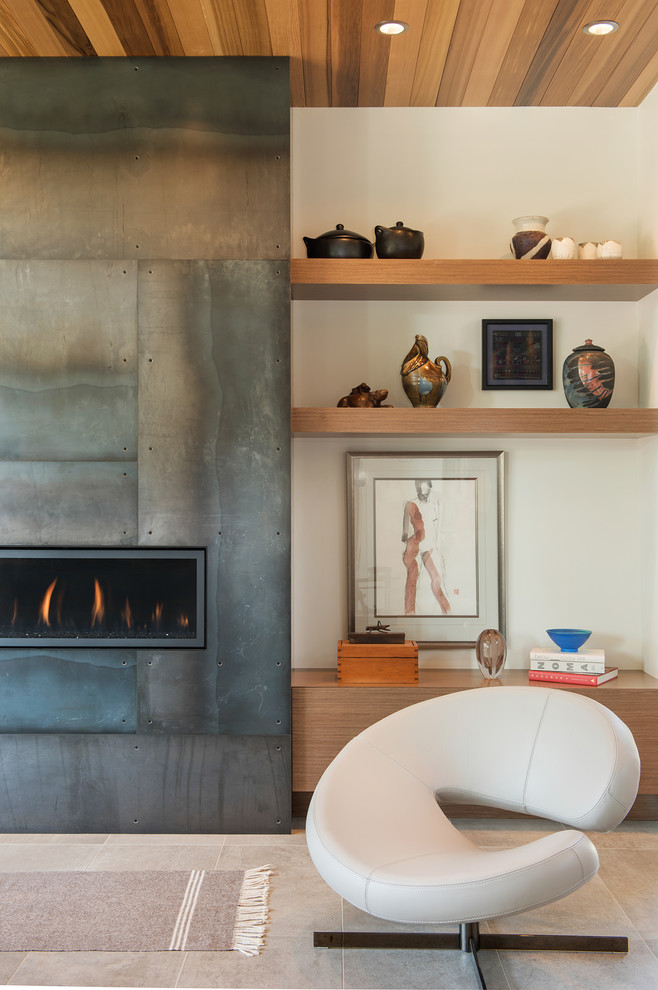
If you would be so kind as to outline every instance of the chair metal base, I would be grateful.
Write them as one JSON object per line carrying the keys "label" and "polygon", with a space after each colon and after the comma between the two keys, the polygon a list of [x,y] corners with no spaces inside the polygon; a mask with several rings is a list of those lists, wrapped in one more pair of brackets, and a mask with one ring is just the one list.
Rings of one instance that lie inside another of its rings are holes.
{"label": "chair metal base", "polygon": [[628,938],[623,936],[547,935],[490,934],[480,933],[478,923],[460,924],[460,932],[450,933],[403,932],[315,932],[313,945],[317,948],[405,949],[459,949],[472,954],[477,970],[481,988],[487,990],[476,953],[480,950],[528,950],[543,951],[554,950],[563,951],[628,952]]}

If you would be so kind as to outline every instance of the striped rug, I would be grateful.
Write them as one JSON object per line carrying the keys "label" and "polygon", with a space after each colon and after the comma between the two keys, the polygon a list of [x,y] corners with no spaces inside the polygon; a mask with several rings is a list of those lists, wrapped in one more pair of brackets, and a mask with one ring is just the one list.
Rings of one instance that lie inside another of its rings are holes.
{"label": "striped rug", "polygon": [[263,945],[267,919],[270,870],[267,866],[249,871],[66,871],[0,873],[0,951],[218,951],[234,949],[248,955],[257,955]]}

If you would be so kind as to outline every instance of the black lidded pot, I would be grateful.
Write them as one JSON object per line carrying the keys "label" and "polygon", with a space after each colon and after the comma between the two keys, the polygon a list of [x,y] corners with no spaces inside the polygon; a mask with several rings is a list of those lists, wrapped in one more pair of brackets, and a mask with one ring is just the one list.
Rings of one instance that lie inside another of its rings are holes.
{"label": "black lidded pot", "polygon": [[405,226],[402,221],[397,221],[396,226],[388,228],[381,225],[375,226],[375,247],[378,259],[421,259],[424,249],[424,235],[422,231],[413,229]]}
{"label": "black lidded pot", "polygon": [[342,224],[337,224],[335,230],[329,231],[316,238],[303,237],[306,247],[308,258],[363,259],[371,258],[373,253],[373,244],[364,236],[345,229]]}

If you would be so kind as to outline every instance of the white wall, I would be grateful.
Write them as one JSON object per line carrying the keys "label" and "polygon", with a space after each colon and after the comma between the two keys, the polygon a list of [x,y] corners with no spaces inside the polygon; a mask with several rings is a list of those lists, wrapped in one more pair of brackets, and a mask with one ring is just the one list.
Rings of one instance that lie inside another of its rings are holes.
{"label": "white wall", "polygon": [[494,258],[507,256],[513,217],[539,214],[549,217],[548,232],[554,236],[569,235],[578,240],[622,239],[626,258],[637,255],[637,111],[633,109],[473,108],[325,108],[293,110],[291,129],[292,179],[292,256],[305,257],[303,235],[316,236],[338,224],[372,238],[375,224],[392,225],[398,220],[426,232],[426,258]]}
{"label": "white wall", "polygon": [[[372,237],[374,224],[401,221],[426,231],[426,257],[504,257],[515,215],[539,212],[551,218],[548,232],[595,240],[611,237],[622,240],[627,258],[637,254],[639,122],[637,110],[539,109],[294,110],[292,117],[292,218],[294,255],[304,256],[303,234],[315,236],[339,223]],[[639,511],[640,441],[533,438],[516,437],[491,440],[388,440],[298,439],[293,446],[293,665],[334,666],[337,640],[347,633],[345,450],[504,449],[507,453],[507,506],[508,640],[511,666],[526,666],[529,647],[546,639],[544,630],[551,625],[579,625],[595,630],[589,645],[603,646],[620,666],[642,667],[644,513]],[[393,405],[408,406],[399,381],[399,366],[418,331],[429,339],[431,356],[449,356],[454,376],[443,401],[446,406],[566,406],[561,384],[561,365],[571,348],[590,336],[612,354],[618,371],[613,406],[638,406],[639,304],[551,302],[550,291],[529,302],[293,302],[293,404],[332,406],[358,382],[388,388]],[[481,318],[550,317],[555,321],[555,389],[550,392],[483,392],[480,388]],[[421,665],[473,666],[473,651],[422,651]]]}
{"label": "white wall", "polygon": [[[658,438],[643,440],[641,458],[641,487],[644,494],[642,542],[644,549],[644,573],[643,596],[645,604],[643,615],[643,653],[646,671],[658,677]],[[640,146],[639,151],[641,208],[639,214],[639,243],[645,256],[658,257],[658,177],[656,167],[658,152],[658,87],[656,87],[639,108],[640,134]],[[654,292],[640,304],[639,366],[640,370],[639,392],[641,405],[658,406],[658,293]]]}

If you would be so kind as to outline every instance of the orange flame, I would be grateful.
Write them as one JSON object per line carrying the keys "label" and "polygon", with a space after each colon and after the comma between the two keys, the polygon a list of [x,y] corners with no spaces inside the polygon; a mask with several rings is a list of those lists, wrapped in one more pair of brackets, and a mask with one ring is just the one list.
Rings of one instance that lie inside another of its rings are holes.
{"label": "orange flame", "polygon": [[39,624],[42,623],[49,627],[50,625],[49,616],[50,604],[54,588],[57,582],[57,578],[55,578],[48,587],[44,595],[39,611]]}
{"label": "orange flame", "polygon": [[125,608],[121,612],[121,617],[128,629],[132,629],[132,613],[130,605],[128,598],[126,598],[125,604]]}
{"label": "orange flame", "polygon": [[178,617],[178,626],[186,630],[189,626],[189,619],[185,614],[181,613]]}
{"label": "orange flame", "polygon": [[14,598],[13,612],[12,616],[11,625],[14,626],[16,622],[18,615],[18,599]]}
{"label": "orange flame", "polygon": [[104,617],[105,608],[104,603],[103,592],[97,579],[95,577],[94,582],[94,600],[91,615],[91,625],[93,629],[96,622],[101,623]]}
{"label": "orange flame", "polygon": [[154,611],[152,617],[155,624],[156,631],[159,627],[160,621],[162,617],[163,609],[163,603],[156,603]]}

